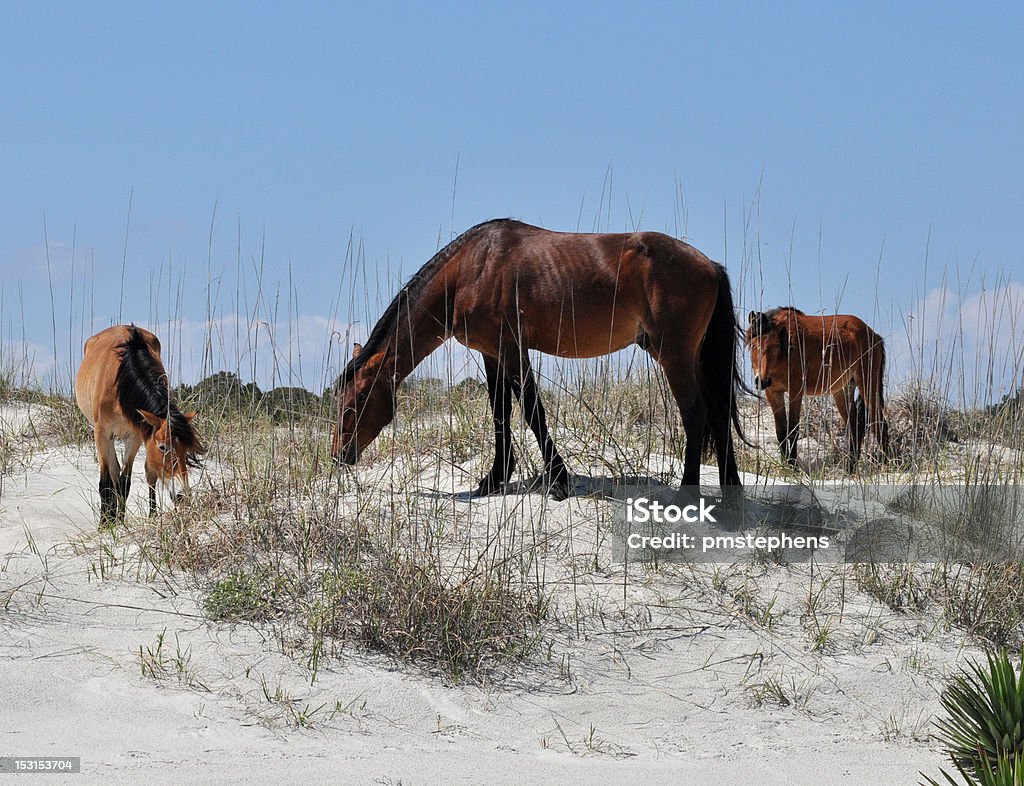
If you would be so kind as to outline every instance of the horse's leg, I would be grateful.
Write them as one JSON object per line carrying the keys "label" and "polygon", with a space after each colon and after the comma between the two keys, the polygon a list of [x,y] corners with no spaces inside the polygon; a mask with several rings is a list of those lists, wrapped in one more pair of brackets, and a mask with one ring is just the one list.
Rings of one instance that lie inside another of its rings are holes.
{"label": "horse's leg", "polygon": [[488,396],[493,414],[495,438],[495,456],[493,465],[490,471],[479,483],[473,495],[488,495],[499,491],[510,478],[515,468],[511,428],[512,388],[497,359],[485,355],[484,360],[488,389]]}
{"label": "horse's leg", "polygon": [[141,438],[133,432],[129,437],[125,447],[123,463],[119,474],[117,488],[118,501],[121,509],[119,517],[123,519],[131,484],[132,474],[135,459],[142,444]]}
{"label": "horse's leg", "polygon": [[553,498],[561,501],[569,496],[569,477],[566,467],[551,438],[546,422],[546,416],[541,402],[528,356],[524,350],[518,357],[510,358],[502,364],[501,374],[506,375],[512,391],[519,400],[524,415],[538,441],[545,465],[545,478]]}
{"label": "horse's leg", "polygon": [[101,434],[98,422],[94,430],[94,438],[100,470],[99,488],[100,502],[100,526],[113,525],[117,523],[119,511],[118,500],[118,485],[117,480],[120,470],[113,438]]}
{"label": "horse's leg", "polygon": [[700,486],[700,466],[703,436],[707,418],[707,409],[700,391],[695,359],[662,354],[657,358],[664,371],[682,418],[686,441],[684,452],[684,466],[681,487]]}
{"label": "horse's leg", "polygon": [[783,460],[792,463],[796,459],[790,457],[789,440],[789,424],[784,393],[771,389],[765,392],[765,396],[773,414],[775,428],[780,454]]}
{"label": "horse's leg", "polygon": [[867,426],[871,431],[883,455],[887,459],[892,458],[889,443],[889,427],[885,418],[884,407],[883,375],[884,351],[880,350],[868,351],[866,358],[861,364],[861,377],[860,383],[863,398],[867,408]]}
{"label": "horse's leg", "polygon": [[854,396],[855,390],[854,385],[850,384],[833,393],[833,397],[847,438],[847,464],[849,472],[853,472],[859,456],[863,433],[863,429],[860,423],[860,413],[863,405]]}
{"label": "horse's leg", "polygon": [[803,393],[798,392],[794,394],[792,392],[789,399],[789,431],[788,435],[789,455],[788,460],[791,465],[796,466],[797,462],[797,449],[799,434],[799,425],[801,412]]}

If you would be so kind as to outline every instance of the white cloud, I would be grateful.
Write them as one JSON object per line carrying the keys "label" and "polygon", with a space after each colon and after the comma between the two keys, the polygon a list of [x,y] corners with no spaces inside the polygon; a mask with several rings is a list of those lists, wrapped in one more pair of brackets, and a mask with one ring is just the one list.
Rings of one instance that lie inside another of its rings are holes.
{"label": "white cloud", "polygon": [[43,385],[54,371],[56,364],[52,349],[30,341],[13,340],[0,342],[0,374],[8,378],[14,386],[28,388]]}
{"label": "white cloud", "polygon": [[996,287],[986,287],[972,293],[959,293],[945,286],[933,289],[916,302],[904,318],[904,332],[890,343],[892,364],[898,376],[929,381],[958,404],[968,406],[991,402],[1021,387],[1024,368],[1024,285],[1016,282],[1002,282]]}

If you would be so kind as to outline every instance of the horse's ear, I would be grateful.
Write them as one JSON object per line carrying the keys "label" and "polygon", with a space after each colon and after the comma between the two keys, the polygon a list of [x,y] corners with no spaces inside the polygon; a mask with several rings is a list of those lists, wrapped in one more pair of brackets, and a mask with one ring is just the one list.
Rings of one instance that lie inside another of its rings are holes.
{"label": "horse's ear", "polygon": [[191,412],[187,413],[183,413],[183,417],[187,422],[191,423],[195,417],[197,413],[195,412]]}
{"label": "horse's ear", "polygon": [[155,429],[159,429],[163,423],[163,419],[156,415],[145,410],[139,409],[138,412],[149,425]]}
{"label": "horse's ear", "polygon": [[759,316],[757,312],[751,310],[748,315],[748,321],[750,325],[754,325],[757,321]]}
{"label": "horse's ear", "polygon": [[353,350],[352,355],[353,359],[357,358],[361,353],[363,349],[363,345],[359,343],[353,343]]}

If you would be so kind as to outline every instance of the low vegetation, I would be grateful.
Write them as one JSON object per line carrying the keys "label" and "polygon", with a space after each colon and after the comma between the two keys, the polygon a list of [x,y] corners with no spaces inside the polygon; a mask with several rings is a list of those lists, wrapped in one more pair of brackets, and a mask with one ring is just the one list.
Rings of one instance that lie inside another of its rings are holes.
{"label": "low vegetation", "polygon": [[[580,576],[618,569],[597,559],[609,510],[596,502],[625,477],[640,483],[675,483],[681,470],[681,432],[677,411],[661,374],[650,363],[629,370],[629,380],[609,368],[544,382],[556,438],[571,467],[586,479],[580,489],[595,515],[548,532],[541,499],[512,494],[467,506],[455,500],[471,488],[490,462],[493,442],[486,388],[474,379],[449,386],[439,380],[413,377],[401,389],[397,420],[367,452],[357,471],[338,471],[326,453],[336,408],[331,388],[317,394],[292,386],[265,391],[227,371],[174,391],[183,409],[199,411],[198,428],[210,447],[208,470],[193,490],[192,502],[152,519],[130,516],[122,532],[104,534],[109,555],[132,552],[144,569],[124,570],[123,556],[98,559],[97,576],[176,574],[200,593],[203,611],[218,623],[271,625],[288,629],[312,667],[342,646],[363,646],[458,679],[490,679],[514,664],[552,657],[551,643],[563,630],[575,635],[609,623],[604,609],[581,588]],[[852,587],[899,614],[938,613],[943,624],[995,645],[1019,646],[1024,638],[1024,572],[1020,564],[861,564],[845,569]],[[1014,431],[1019,407],[1011,400],[988,410],[955,411],[919,390],[889,397],[893,437],[911,459],[894,466],[864,463],[855,482],[915,478],[965,467],[964,445],[993,444]],[[740,447],[741,470],[805,480],[845,477],[840,429],[833,407],[811,399],[803,428],[813,447],[799,475],[780,463],[774,450],[770,415],[757,399],[740,402],[746,432],[768,448]],[[47,444],[90,445],[89,428],[71,398],[5,387],[5,397],[39,404],[31,438]],[[796,613],[809,651],[826,656],[834,649],[843,606],[821,600],[847,581],[841,576],[816,588]],[[721,603],[767,631],[777,630],[782,602],[738,574],[721,574],[716,593]],[[1021,470],[1013,457],[989,451],[972,458],[973,478],[1012,477]],[[528,480],[542,466],[534,439],[521,421],[515,430],[520,478]],[[7,467],[15,454],[9,431],[0,431],[0,459]],[[631,581],[660,572],[657,566],[632,565]]]}
{"label": "low vegetation", "polygon": [[[973,663],[950,678],[942,695],[941,703],[947,715],[936,722],[937,738],[966,784],[981,784],[985,786],[1017,786],[1024,781],[1024,681],[1005,649],[988,655],[986,664]],[[942,775],[947,784],[957,784],[955,778],[943,770]],[[938,786],[939,781],[926,776],[928,784]]]}

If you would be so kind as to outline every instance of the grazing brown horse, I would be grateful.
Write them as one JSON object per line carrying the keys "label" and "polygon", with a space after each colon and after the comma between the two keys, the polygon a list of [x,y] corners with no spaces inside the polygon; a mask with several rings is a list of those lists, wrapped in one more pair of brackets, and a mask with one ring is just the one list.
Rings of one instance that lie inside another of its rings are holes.
{"label": "grazing brown horse", "polygon": [[[93,425],[95,443],[100,466],[101,525],[123,521],[125,503],[130,489],[132,466],[140,446],[146,445],[145,471],[149,490],[150,516],[156,508],[156,481],[160,479],[167,483],[178,477],[188,491],[188,468],[200,466],[200,456],[205,450],[192,425],[195,413],[182,414],[170,399],[166,374],[160,358],[160,342],[154,334],[138,327],[121,325],[108,328],[88,339],[84,347],[84,357],[76,379],[76,396],[80,409]],[[114,439],[126,439],[123,466],[119,465]]]}
{"label": "grazing brown horse", "polygon": [[583,234],[553,232],[506,218],[478,224],[448,244],[418,271],[394,299],[338,379],[339,417],[332,439],[332,453],[340,464],[351,464],[394,417],[397,387],[425,357],[451,337],[483,355],[495,432],[495,463],[473,492],[481,496],[503,490],[514,469],[511,423],[512,398],[517,398],[542,450],[546,480],[554,497],[562,499],[571,491],[568,472],[550,437],[528,355],[530,349],[568,358],[598,357],[638,343],[662,366],[682,415],[686,438],[683,486],[698,486],[701,451],[712,447],[717,455],[721,485],[739,485],[730,420],[742,437],[736,414],[736,394],[740,381],[736,366],[737,324],[726,270],[691,246],[661,233]]}
{"label": "grazing brown horse", "polygon": [[[859,457],[866,428],[870,427],[884,455],[889,456],[888,429],[884,409],[884,382],[885,352],[883,339],[858,317],[850,315],[810,316],[793,307],[782,307],[763,312],[750,312],[745,339],[751,353],[755,387],[764,391],[774,416],[776,432],[783,458],[792,464],[796,463],[800,413],[803,395],[832,395],[849,439],[849,470],[853,470]],[[785,398],[787,393],[790,400],[788,413]]]}

